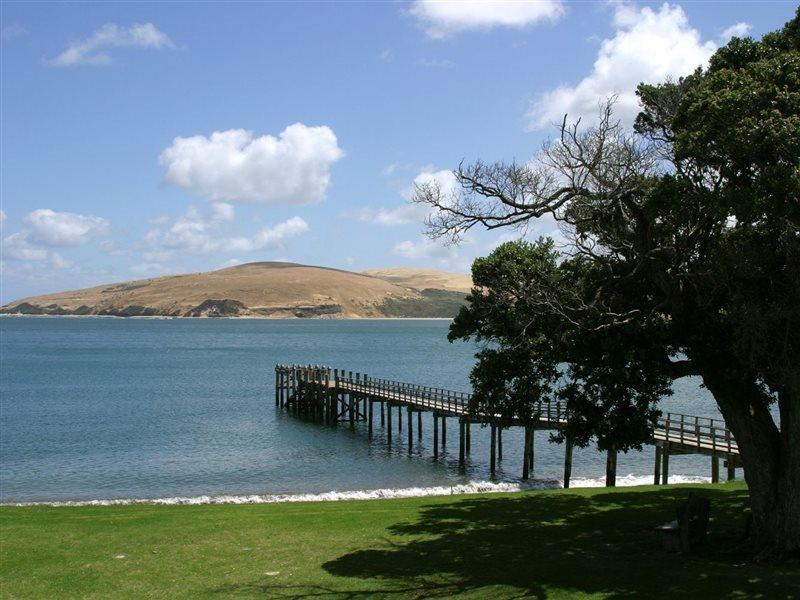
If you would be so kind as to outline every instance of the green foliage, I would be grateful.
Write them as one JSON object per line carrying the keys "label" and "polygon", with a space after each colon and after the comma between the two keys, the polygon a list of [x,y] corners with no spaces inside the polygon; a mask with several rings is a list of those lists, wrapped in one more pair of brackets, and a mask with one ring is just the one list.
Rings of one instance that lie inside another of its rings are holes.
{"label": "green foliage", "polygon": [[659,414],[655,407],[660,398],[671,393],[669,376],[661,367],[664,355],[642,338],[654,335],[654,331],[632,326],[594,331],[591,314],[580,315],[559,310],[576,298],[588,296],[598,275],[588,262],[580,258],[564,259],[555,251],[551,240],[541,239],[535,243],[519,241],[502,244],[487,257],[475,260],[472,273],[475,288],[451,327],[449,339],[474,339],[482,344],[470,377],[474,392],[472,410],[496,414],[503,423],[535,420],[538,403],[565,399],[570,410],[568,426],[553,437],[561,440],[566,434],[578,445],[586,446],[594,435],[601,450],[613,446],[622,451],[640,447],[651,431]]}
{"label": "green foliage", "polygon": [[422,298],[388,298],[382,302],[379,308],[383,314],[389,317],[402,318],[453,318],[464,304],[465,295],[460,292],[430,288],[421,291]]}

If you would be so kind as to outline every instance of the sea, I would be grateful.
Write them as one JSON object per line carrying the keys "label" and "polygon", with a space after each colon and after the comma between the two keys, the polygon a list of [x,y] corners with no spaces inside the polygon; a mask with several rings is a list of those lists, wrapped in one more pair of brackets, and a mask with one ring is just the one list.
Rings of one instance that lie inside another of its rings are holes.
{"label": "sea", "polygon": [[[512,428],[504,432],[504,457],[493,480],[489,474],[489,430],[473,424],[471,453],[463,470],[458,468],[458,441],[455,421],[448,429],[448,448],[434,460],[430,415],[424,415],[422,441],[416,440],[409,454],[406,435],[393,435],[391,445],[379,424],[369,441],[364,423],[328,425],[307,421],[274,406],[274,367],[276,363],[316,364],[407,382],[469,392],[468,374],[474,362],[475,345],[447,342],[448,320],[326,320],[188,319],[58,317],[0,317],[0,503],[110,504],[139,502],[174,503],[236,503],[395,497],[561,487],[564,446],[552,442],[547,431],[536,431],[534,475],[531,481],[522,482],[522,430]],[[663,400],[662,410],[711,417],[719,417],[714,401],[695,378],[676,381],[673,397]],[[606,457],[592,445],[574,450],[572,486],[603,486]],[[654,453],[652,446],[618,456],[618,485],[652,483]],[[708,456],[671,456],[670,482],[709,481],[710,469]]]}

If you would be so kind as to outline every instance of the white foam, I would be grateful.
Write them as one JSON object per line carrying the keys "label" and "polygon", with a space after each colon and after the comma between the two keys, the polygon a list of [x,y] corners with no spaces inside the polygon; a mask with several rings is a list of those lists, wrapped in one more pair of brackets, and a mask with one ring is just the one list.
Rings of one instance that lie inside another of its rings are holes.
{"label": "white foam", "polygon": [[[624,476],[618,476],[616,479],[616,486],[621,487],[625,487],[647,485],[653,485],[653,475],[644,476],[640,475],[629,474]],[[576,488],[584,488],[605,487],[605,477],[597,477],[595,478],[575,478],[571,479],[571,487]],[[669,475],[669,484],[687,484],[708,483],[712,482],[710,477],[682,475]]]}
{"label": "white foam", "polygon": [[[60,507],[83,506],[117,506],[142,504],[149,505],[196,505],[219,504],[261,504],[307,502],[325,502],[355,500],[368,500],[473,494],[512,492],[561,488],[564,483],[560,480],[536,480],[528,482],[500,482],[478,481],[450,486],[416,487],[404,488],[386,488],[370,490],[332,491],[321,493],[289,494],[276,494],[179,496],[162,498],[134,498],[40,502],[3,503],[4,506],[49,506]],[[621,487],[652,484],[652,476],[629,475],[617,478],[616,484]],[[571,487],[578,488],[605,487],[605,477],[575,478],[571,480]],[[672,475],[669,483],[709,483],[711,478],[696,476]]]}

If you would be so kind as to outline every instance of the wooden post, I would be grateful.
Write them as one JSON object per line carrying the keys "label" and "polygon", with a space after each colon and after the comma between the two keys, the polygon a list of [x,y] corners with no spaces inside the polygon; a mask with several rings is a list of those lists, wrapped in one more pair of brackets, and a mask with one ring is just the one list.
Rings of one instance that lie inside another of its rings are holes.
{"label": "wooden post", "polygon": [[402,405],[398,404],[397,408],[398,414],[398,433],[402,433],[402,429],[403,429],[402,425],[403,421],[402,414]]}
{"label": "wooden post", "polygon": [[439,432],[438,421],[438,415],[434,410],[433,415],[433,453],[434,459],[438,459],[438,436]]}
{"label": "wooden post", "polygon": [[410,404],[407,409],[408,415],[408,451],[410,455],[412,453],[413,439],[413,410]]}
{"label": "wooden post", "polygon": [[446,448],[446,415],[442,413],[441,419],[442,423],[441,432],[441,440],[442,450],[444,451]]}
{"label": "wooden post", "polygon": [[719,483],[719,459],[716,453],[712,453],[711,458],[711,483]]}
{"label": "wooden post", "polygon": [[530,428],[530,438],[528,444],[528,458],[529,474],[532,478],[534,475],[534,449],[535,433],[535,429],[532,425]]}
{"label": "wooden post", "polygon": [[662,474],[661,472],[662,481],[663,486],[668,484],[669,468],[669,447],[665,446],[662,450]]}
{"label": "wooden post", "polygon": [[573,445],[572,440],[568,435],[565,440],[565,448],[564,471],[564,488],[570,488],[570,482],[572,465]]}
{"label": "wooden post", "polygon": [[392,413],[391,406],[387,404],[387,429],[386,427],[387,435],[387,441],[390,446],[392,442]]}
{"label": "wooden post", "polygon": [[727,480],[730,481],[735,480],[736,476],[736,469],[733,455],[728,454],[727,459]]}
{"label": "wooden post", "polygon": [[380,422],[382,427],[386,426],[385,425],[385,402],[381,400],[380,403]]}
{"label": "wooden post", "polygon": [[503,450],[502,431],[502,427],[497,427],[497,459],[501,462],[503,459]]}
{"label": "wooden post", "polygon": [[275,372],[275,407],[279,406],[280,400],[280,372],[277,366]]}
{"label": "wooden post", "polygon": [[459,467],[462,468],[464,467],[465,459],[465,446],[466,442],[465,437],[465,424],[463,420],[459,418]]}
{"label": "wooden post", "polygon": [[527,481],[529,477],[529,440],[531,432],[530,426],[526,425],[524,428],[523,458],[522,479]]}
{"label": "wooden post", "polygon": [[[348,394],[348,411],[349,421],[351,428],[354,427],[355,416],[354,405],[354,400],[352,388],[351,388]],[[348,371],[348,377],[350,385],[352,385],[353,379],[353,373]]]}
{"label": "wooden post", "polygon": [[368,405],[367,407],[368,415],[368,436],[370,440],[373,435],[373,401],[370,397],[366,401]]}
{"label": "wooden post", "polygon": [[654,476],[654,485],[658,485],[662,482],[660,480],[661,474],[661,449],[659,445],[655,445]]}
{"label": "wooden post", "polygon": [[607,452],[606,477],[606,487],[614,487],[616,483],[616,475],[617,453],[616,448],[610,448]]}
{"label": "wooden post", "polygon": [[471,449],[471,422],[467,420],[465,424],[466,430],[466,453],[470,455]]}
{"label": "wooden post", "polygon": [[496,471],[496,459],[497,437],[497,427],[493,422],[490,426],[491,431],[490,446],[490,472],[493,478]]}
{"label": "wooden post", "polygon": [[422,421],[423,420],[422,416],[422,412],[421,410],[417,412],[417,418],[418,440],[421,441],[423,436]]}

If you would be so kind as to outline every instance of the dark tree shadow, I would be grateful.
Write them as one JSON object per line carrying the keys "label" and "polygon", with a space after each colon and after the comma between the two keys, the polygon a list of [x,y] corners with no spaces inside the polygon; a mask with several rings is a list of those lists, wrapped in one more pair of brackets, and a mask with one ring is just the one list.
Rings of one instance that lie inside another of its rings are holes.
{"label": "dark tree shadow", "polygon": [[340,579],[329,586],[286,586],[264,580],[214,590],[225,594],[248,593],[271,598],[317,598],[344,599],[377,598],[442,598],[468,594],[480,598],[545,598],[557,594],[595,594],[608,598],[800,598],[800,564],[762,566],[751,563],[743,537],[747,491],[697,490],[712,500],[711,517],[707,545],[689,556],[663,552],[655,526],[673,519],[678,505],[686,499],[691,486],[669,487],[654,492],[617,491],[589,496],[573,493],[473,497],[424,507],[416,520],[397,523],[389,528],[390,537],[371,547],[356,550],[321,565],[328,573]]}
{"label": "dark tree shadow", "polygon": [[408,543],[355,551],[323,565],[328,572],[340,576],[401,581],[422,580],[432,584],[428,595],[449,595],[490,586],[507,586],[520,591],[520,597],[546,598],[550,589],[572,590],[576,593],[597,593],[610,598],[667,597],[702,598],[800,598],[800,568],[796,565],[765,567],[751,564],[742,537],[747,493],[701,489],[712,501],[712,518],[707,545],[689,556],[664,553],[655,526],[674,518],[675,507],[687,497],[687,488],[669,488],[654,492],[616,492],[585,496],[569,494],[546,495],[533,493],[508,498],[472,498],[443,505],[433,505],[424,510],[419,521],[397,524],[391,528],[392,533],[410,537]]}

